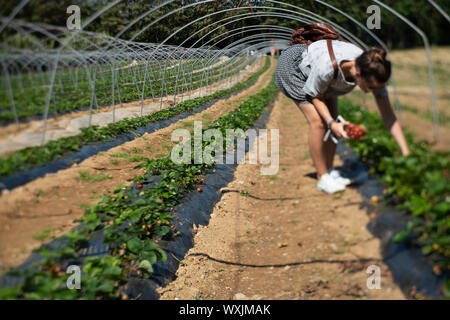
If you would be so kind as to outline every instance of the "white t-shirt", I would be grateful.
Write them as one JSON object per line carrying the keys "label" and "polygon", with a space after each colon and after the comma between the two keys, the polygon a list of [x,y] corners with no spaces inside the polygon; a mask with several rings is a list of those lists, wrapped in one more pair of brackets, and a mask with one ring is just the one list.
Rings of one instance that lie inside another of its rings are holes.
{"label": "white t-shirt", "polygon": [[[306,94],[312,97],[323,98],[330,98],[336,96],[343,95],[351,91],[357,84],[353,82],[348,82],[345,78],[340,66],[341,61],[352,61],[362,54],[363,50],[353,44],[347,42],[334,40],[332,42],[333,49],[338,66],[338,74],[337,79],[334,79],[334,69],[329,54],[326,40],[320,40],[313,43],[309,46],[308,51],[303,52],[302,61],[299,66],[302,71],[309,75],[303,89]],[[377,96],[387,96],[386,86],[373,92]]]}

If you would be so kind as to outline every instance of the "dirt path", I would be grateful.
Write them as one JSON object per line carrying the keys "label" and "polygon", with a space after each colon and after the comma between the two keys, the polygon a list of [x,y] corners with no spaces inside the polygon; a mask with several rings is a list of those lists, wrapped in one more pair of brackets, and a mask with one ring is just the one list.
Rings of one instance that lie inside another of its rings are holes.
{"label": "dirt path", "polygon": [[142,136],[107,151],[91,157],[78,164],[53,174],[48,174],[25,185],[9,191],[4,191],[0,198],[0,273],[23,262],[28,256],[32,249],[39,247],[42,242],[60,235],[77,225],[73,220],[80,217],[88,206],[96,203],[105,192],[112,192],[119,184],[128,185],[128,180],[139,174],[143,169],[138,170],[133,168],[138,164],[131,158],[139,156],[150,158],[164,157],[170,154],[173,144],[170,139],[173,130],[180,127],[192,129],[194,120],[202,120],[204,127],[219,117],[237,107],[251,95],[256,94],[270,82],[275,69],[275,60],[272,65],[258,80],[254,85],[227,99],[220,100],[209,108],[160,130]]}
{"label": "dirt path", "polygon": [[[258,165],[242,164],[238,166],[234,180],[226,187],[220,202],[216,204],[208,226],[198,228],[194,240],[195,246],[186,255],[177,272],[177,279],[165,288],[159,288],[162,299],[404,299],[403,294],[393,281],[391,273],[380,259],[380,241],[369,233],[366,227],[370,220],[365,211],[359,209],[361,198],[356,190],[349,188],[341,195],[326,195],[316,190],[316,181],[307,175],[315,172],[309,155],[307,140],[308,126],[302,114],[291,101],[280,94],[270,117],[268,128],[280,128],[280,170],[276,176],[261,176]],[[368,275],[365,271],[370,264],[381,267],[381,290],[369,290],[366,285]],[[337,161],[336,166],[343,164]]]}

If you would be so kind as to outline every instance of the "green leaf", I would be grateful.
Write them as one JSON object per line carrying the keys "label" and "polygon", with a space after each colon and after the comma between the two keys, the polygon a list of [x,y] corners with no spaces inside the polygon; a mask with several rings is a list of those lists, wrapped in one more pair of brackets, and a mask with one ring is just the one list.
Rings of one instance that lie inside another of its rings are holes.
{"label": "green leaf", "polygon": [[139,265],[138,267],[141,269],[145,270],[148,273],[153,273],[153,271],[152,264],[147,260],[142,260]]}
{"label": "green leaf", "polygon": [[153,264],[157,262],[157,256],[154,251],[147,251],[149,252],[145,252],[142,256],[143,259],[148,261],[152,264]]}
{"label": "green leaf", "polygon": [[17,299],[21,292],[20,289],[13,287],[8,287],[8,286],[0,289],[0,300],[6,300]]}
{"label": "green leaf", "polygon": [[141,252],[143,248],[143,244],[141,240],[140,240],[136,237],[135,237],[131,239],[127,242],[127,248],[132,252],[136,253],[140,253]]}
{"label": "green leaf", "polygon": [[427,255],[433,252],[433,248],[432,245],[427,245],[422,248],[422,253],[425,255]]}
{"label": "green leaf", "polygon": [[141,199],[136,200],[133,204],[133,205],[137,206],[141,206],[147,204],[147,201],[146,200],[141,198]]}
{"label": "green leaf", "polygon": [[64,247],[60,250],[61,256],[63,259],[78,258],[78,254],[77,253],[73,248],[69,247]]}
{"label": "green leaf", "polygon": [[140,221],[138,220],[140,219],[142,215],[142,211],[140,210],[134,210],[130,215],[131,220],[134,222]]}
{"label": "green leaf", "polygon": [[158,247],[156,250],[159,254],[161,261],[165,262],[167,259],[166,253],[160,248]]}
{"label": "green leaf", "polygon": [[122,272],[121,268],[117,266],[109,266],[103,271],[103,275],[108,276],[117,276],[121,274]]}
{"label": "green leaf", "polygon": [[445,278],[443,285],[443,290],[442,294],[443,292],[444,297],[449,298],[450,298],[450,280],[449,278]]}
{"label": "green leaf", "polygon": [[159,248],[157,244],[154,243],[154,242],[147,239],[145,240],[144,241],[144,251],[149,251],[154,250],[158,248]]}
{"label": "green leaf", "polygon": [[393,238],[394,243],[401,243],[405,242],[405,241],[408,237],[409,236],[409,232],[407,231],[402,231],[395,234],[395,236]]}
{"label": "green leaf", "polygon": [[157,234],[161,236],[163,236],[167,234],[168,232],[169,234],[170,228],[167,226],[161,226],[163,227],[159,228],[160,229],[156,231]]}
{"label": "green leaf", "polygon": [[450,212],[450,203],[448,202],[440,202],[435,208],[436,211],[443,214],[448,213]]}
{"label": "green leaf", "polygon": [[102,284],[96,288],[96,291],[100,292],[109,293],[113,291],[115,286],[115,285],[114,281],[110,280],[104,280],[100,283]]}

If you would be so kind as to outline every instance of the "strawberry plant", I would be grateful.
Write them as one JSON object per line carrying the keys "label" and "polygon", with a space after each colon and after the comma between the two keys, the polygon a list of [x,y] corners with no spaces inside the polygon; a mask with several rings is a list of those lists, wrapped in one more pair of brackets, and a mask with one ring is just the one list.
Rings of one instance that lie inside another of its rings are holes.
{"label": "strawberry plant", "polygon": [[[61,114],[79,110],[87,110],[91,102],[91,86],[87,78],[80,77],[76,85],[71,81],[67,71],[59,71],[56,77],[62,79],[61,83],[56,83],[53,88],[54,106],[50,107],[50,113],[53,109],[57,114]],[[44,114],[44,108],[49,88],[42,86],[35,87],[32,82],[22,90],[14,90],[14,101],[17,108],[17,115],[20,120]],[[246,67],[245,59],[241,58],[226,66],[218,66],[208,70],[208,77],[204,71],[198,71],[194,68],[190,69],[189,79],[191,83],[188,87],[184,86],[184,90],[192,90],[206,85],[206,76],[209,85],[218,81],[222,80],[221,74],[225,72],[230,76],[238,73]],[[161,86],[164,71],[153,72],[149,77],[145,92],[151,92],[153,97],[159,97],[166,94],[171,94],[181,91],[180,79],[176,80],[179,71],[176,67],[167,71],[165,75],[165,89]],[[140,100],[142,92],[142,86],[139,82],[139,91],[136,87],[136,81],[131,74],[121,74],[118,80],[120,87],[121,102],[130,102]],[[112,80],[110,71],[108,75],[97,77],[95,83],[95,93],[98,106],[108,106],[112,104],[113,100],[111,93]],[[0,123],[7,124],[14,120],[14,116],[11,110],[11,102],[6,89],[0,89]],[[200,69],[205,67],[199,62],[190,66]],[[31,77],[39,77],[37,74]]]}
{"label": "strawberry plant", "polygon": [[181,102],[174,107],[161,110],[142,117],[121,120],[102,127],[93,126],[88,128],[82,128],[80,134],[74,136],[61,138],[57,140],[50,141],[45,145],[41,147],[31,147],[12,153],[4,158],[0,158],[0,177],[9,176],[16,172],[26,171],[35,167],[45,165],[52,161],[60,158],[71,151],[78,151],[83,146],[91,142],[110,141],[122,134],[129,133],[152,122],[165,120],[175,116],[179,113],[192,111],[208,102],[221,98],[244,88],[254,82],[264,72],[269,68],[270,60],[266,59],[264,67],[258,71],[245,81],[236,85],[231,88],[219,91],[207,96]]}
{"label": "strawberry plant", "polygon": [[[118,186],[111,195],[105,195],[98,203],[87,209],[83,217],[78,221],[82,223],[78,230],[69,233],[61,239],[68,243],[56,250],[50,250],[45,246],[38,250],[45,257],[30,268],[10,271],[9,275],[21,276],[24,280],[16,287],[7,287],[0,289],[0,299],[129,299],[122,290],[127,278],[131,275],[138,277],[146,277],[152,273],[154,263],[166,260],[166,254],[157,243],[161,239],[168,240],[181,234],[172,223],[174,208],[188,192],[192,192],[199,185],[205,182],[203,176],[214,166],[210,164],[175,164],[169,156],[161,159],[145,159],[135,168],[145,168],[145,174],[135,177],[136,186]],[[222,130],[240,128],[244,130],[252,126],[252,122],[258,118],[263,110],[275,97],[278,91],[272,80],[270,85],[243,103],[235,110],[217,120],[210,126]],[[93,257],[80,261],[78,250],[84,247],[90,236],[95,230],[103,230],[104,242],[111,245],[111,254],[101,258]],[[63,270],[72,261],[84,264],[83,269],[81,290],[70,290],[65,286],[68,276]],[[159,176],[161,181],[145,188],[136,187],[153,176]],[[203,141],[203,147],[208,145],[211,141]]]}
{"label": "strawberry plant", "polygon": [[397,234],[393,239],[397,242],[408,242],[422,247],[422,252],[430,258],[439,270],[450,271],[450,152],[434,151],[429,143],[421,141],[415,142],[411,133],[404,133],[412,154],[406,157],[400,155],[400,149],[385,127],[381,119],[376,113],[365,110],[346,101],[340,107],[341,114],[349,121],[362,123],[369,129],[364,139],[360,141],[350,140],[346,141],[361,158],[376,171],[380,174],[381,180],[386,186],[385,200],[396,204],[397,208],[414,217],[408,224],[405,230]]}

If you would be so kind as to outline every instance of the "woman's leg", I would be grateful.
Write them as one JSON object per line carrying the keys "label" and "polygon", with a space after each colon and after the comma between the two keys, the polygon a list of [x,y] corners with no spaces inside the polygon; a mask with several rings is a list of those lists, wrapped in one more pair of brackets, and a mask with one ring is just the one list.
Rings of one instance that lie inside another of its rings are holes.
{"label": "woman's leg", "polygon": [[321,176],[328,172],[327,166],[325,149],[323,139],[323,137],[326,131],[326,125],[320,116],[313,104],[303,104],[297,101],[294,101],[298,107],[302,112],[307,120],[310,126],[309,137],[308,141],[312,160],[317,171],[318,180],[320,180]]}
{"label": "woman's leg", "polygon": [[[336,150],[336,144],[331,140],[333,139],[328,139],[324,144],[325,150],[327,171],[333,168],[333,162]],[[338,114],[338,100],[337,96],[332,98],[324,100],[330,112],[331,116],[335,119],[337,118]]]}

